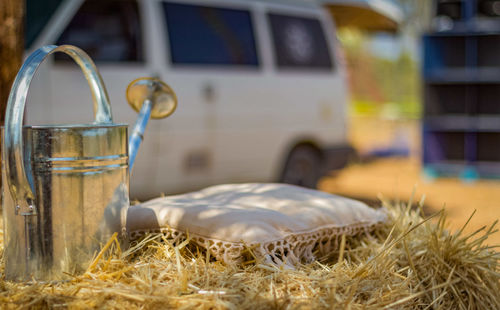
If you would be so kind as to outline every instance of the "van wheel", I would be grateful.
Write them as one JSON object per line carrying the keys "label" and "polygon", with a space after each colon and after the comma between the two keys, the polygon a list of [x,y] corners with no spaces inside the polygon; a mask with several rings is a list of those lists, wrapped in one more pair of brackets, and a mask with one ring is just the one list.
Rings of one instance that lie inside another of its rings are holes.
{"label": "van wheel", "polygon": [[288,158],[281,178],[281,182],[309,188],[316,188],[317,183],[321,175],[321,170],[322,164],[321,155],[317,149],[309,146],[302,145],[295,148],[291,153]]}

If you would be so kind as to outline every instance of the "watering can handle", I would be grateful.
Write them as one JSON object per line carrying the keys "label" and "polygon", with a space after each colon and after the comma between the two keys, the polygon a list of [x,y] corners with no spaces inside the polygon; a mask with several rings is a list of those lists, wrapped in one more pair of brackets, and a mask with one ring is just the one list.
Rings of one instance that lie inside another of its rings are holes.
{"label": "watering can handle", "polygon": [[5,117],[5,127],[3,141],[3,157],[5,160],[5,167],[7,179],[7,185],[14,200],[16,208],[16,214],[19,212],[24,215],[36,213],[36,207],[34,204],[34,195],[26,174],[23,157],[24,150],[22,132],[25,103],[29,87],[32,79],[40,64],[51,54],[57,52],[62,52],[68,54],[80,67],[84,74],[91,89],[94,106],[95,123],[112,123],[111,110],[108,95],[101,77],[95,65],[89,56],[82,50],[74,46],[68,45],[48,45],[38,49],[29,56],[24,63],[18,73],[15,79],[8,99]]}

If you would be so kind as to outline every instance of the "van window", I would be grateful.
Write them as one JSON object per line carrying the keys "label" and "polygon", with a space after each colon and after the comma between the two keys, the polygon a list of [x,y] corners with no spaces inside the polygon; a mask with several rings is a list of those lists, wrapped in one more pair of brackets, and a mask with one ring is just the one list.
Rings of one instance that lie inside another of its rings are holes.
{"label": "van window", "polygon": [[26,16],[24,20],[25,32],[25,48],[30,48],[33,43],[39,35],[60,5],[64,0],[46,0],[42,1],[38,0],[25,0],[26,10]]}
{"label": "van window", "polygon": [[271,29],[276,64],[278,68],[287,69],[296,69],[331,70],[333,67],[323,29],[318,19],[284,15],[269,13],[268,18]]}
{"label": "van window", "polygon": [[[142,41],[137,2],[132,0],[110,0],[106,1],[94,0],[87,0],[82,5],[60,37],[57,41],[57,45],[66,44],[70,44],[78,46],[88,53],[91,58],[97,62],[138,62],[143,61]],[[54,55],[56,60],[68,59],[63,53],[58,53]]]}
{"label": "van window", "polygon": [[232,9],[164,2],[163,5],[169,36],[171,64],[196,65],[214,65],[229,66],[233,65],[255,67],[259,65],[251,16],[249,11],[236,9]]}

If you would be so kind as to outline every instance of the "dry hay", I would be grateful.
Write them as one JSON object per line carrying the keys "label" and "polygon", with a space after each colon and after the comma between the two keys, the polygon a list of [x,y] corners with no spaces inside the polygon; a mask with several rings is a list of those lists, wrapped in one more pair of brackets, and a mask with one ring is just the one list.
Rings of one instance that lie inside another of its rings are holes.
{"label": "dry hay", "polygon": [[495,230],[495,225],[465,236],[462,230],[451,235],[446,229],[445,218],[442,212],[435,215],[435,220],[424,219],[421,209],[415,210],[405,206],[387,206],[391,221],[372,234],[346,240],[344,236],[338,251],[320,261],[301,266],[296,270],[281,270],[253,261],[250,248],[247,262],[240,266],[229,266],[213,260],[208,254],[191,245],[188,240],[174,246],[161,235],[149,235],[126,251],[121,251],[116,239],[112,239],[95,259],[86,272],[65,283],[48,284],[44,283],[22,284],[4,281],[2,264],[0,286],[0,305],[6,308],[28,307],[39,308],[132,308],[155,309],[159,308],[248,309],[310,309],[332,308],[345,309],[500,309],[500,292],[499,253],[483,243]]}

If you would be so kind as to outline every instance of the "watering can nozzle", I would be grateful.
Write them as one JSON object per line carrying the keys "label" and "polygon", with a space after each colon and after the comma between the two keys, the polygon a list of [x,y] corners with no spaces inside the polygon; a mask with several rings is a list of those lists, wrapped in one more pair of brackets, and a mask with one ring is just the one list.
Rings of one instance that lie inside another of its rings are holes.
{"label": "watering can nozzle", "polygon": [[133,128],[129,138],[129,169],[132,169],[139,146],[143,139],[144,132],[150,117],[154,119],[159,119],[164,118],[172,114],[175,110],[177,106],[177,98],[174,91],[166,84],[158,78],[143,77],[133,81],[128,85],[126,93],[127,101],[132,108],[140,114]]}

